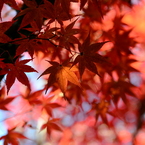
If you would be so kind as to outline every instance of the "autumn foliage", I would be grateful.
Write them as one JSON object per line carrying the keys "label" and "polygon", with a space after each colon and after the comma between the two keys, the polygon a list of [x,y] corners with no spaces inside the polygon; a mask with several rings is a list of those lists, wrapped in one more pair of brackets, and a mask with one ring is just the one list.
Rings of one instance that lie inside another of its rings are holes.
{"label": "autumn foliage", "polygon": [[[49,143],[55,145],[67,145],[71,144],[76,145],[108,145],[127,144],[141,145],[145,144],[144,134],[145,92],[145,44],[144,40],[145,34],[145,25],[144,14],[145,1],[117,0],[21,0],[3,0],[0,3],[0,67],[0,123],[0,141],[5,145],[20,145],[18,144],[35,145]],[[14,17],[4,20],[12,13],[7,10],[7,6],[16,13]]]}

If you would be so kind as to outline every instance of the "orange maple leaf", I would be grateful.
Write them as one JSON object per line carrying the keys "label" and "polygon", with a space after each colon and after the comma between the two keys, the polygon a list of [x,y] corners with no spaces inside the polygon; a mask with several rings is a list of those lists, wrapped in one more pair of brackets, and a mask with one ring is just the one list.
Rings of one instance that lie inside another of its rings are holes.
{"label": "orange maple leaf", "polygon": [[95,52],[99,50],[100,50],[103,45],[109,41],[107,41],[98,43],[90,44],[90,33],[82,45],[80,45],[78,49],[79,49],[80,53],[75,59],[72,66],[76,65],[78,63],[80,64],[78,65],[80,76],[82,77],[83,74],[85,69],[86,68],[95,73],[99,75],[97,69],[96,64],[95,66],[94,62],[97,63],[101,63],[106,62],[108,61],[104,58],[106,57],[104,57],[99,54]]}
{"label": "orange maple leaf", "polygon": [[52,66],[46,69],[38,78],[39,78],[43,75],[48,74],[50,74],[47,85],[46,91],[47,93],[48,88],[54,84],[56,82],[57,82],[59,86],[63,93],[66,91],[68,82],[69,81],[74,84],[80,87],[81,87],[78,79],[75,73],[73,72],[78,70],[77,69],[76,67],[72,67],[71,69],[71,67],[67,65],[67,66],[64,64],[60,64],[56,62],[52,61],[48,61]]}
{"label": "orange maple leaf", "polygon": [[107,113],[109,113],[108,109],[110,104],[108,104],[110,103],[104,100],[101,100],[100,102],[96,104],[95,102],[93,103],[92,108],[93,109],[97,110],[96,111],[96,120],[98,120],[99,115],[102,119],[104,123],[108,124],[107,115]]}

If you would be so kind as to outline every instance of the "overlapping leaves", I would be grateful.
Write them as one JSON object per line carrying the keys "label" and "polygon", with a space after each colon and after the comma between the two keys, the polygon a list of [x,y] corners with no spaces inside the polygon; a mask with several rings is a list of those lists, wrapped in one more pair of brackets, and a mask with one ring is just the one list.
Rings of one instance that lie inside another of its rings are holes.
{"label": "overlapping leaves", "polygon": [[103,45],[109,41],[107,41],[98,43],[90,44],[90,33],[82,45],[80,45],[78,49],[79,49],[80,53],[75,59],[73,63],[73,66],[77,64],[78,62],[78,65],[79,71],[81,78],[85,70],[85,68],[86,68],[95,73],[99,75],[97,68],[95,64],[96,63],[103,63],[108,61],[104,57],[97,53],[96,52],[100,50]]}
{"label": "overlapping leaves", "polygon": [[38,5],[35,0],[30,1],[26,0],[23,0],[25,4],[27,7],[26,9],[20,11],[20,12],[16,17],[16,18],[20,16],[24,15],[22,22],[19,28],[20,30],[23,26],[24,27],[27,25],[35,22],[38,28],[39,29],[40,29],[43,23],[43,17],[45,17],[44,12],[45,11],[43,5]]}
{"label": "overlapping leaves", "polygon": [[[132,52],[130,48],[134,48],[136,44],[133,39],[129,37],[131,31],[123,30],[124,25],[119,26],[122,19],[114,20],[113,23],[114,30],[106,31],[107,34],[104,40],[109,40],[113,41],[114,47],[110,49],[109,53],[107,52],[109,58],[114,67],[107,70],[107,64],[109,68],[107,60],[103,56],[99,54],[100,50],[107,41],[91,44],[90,39],[90,33],[82,45],[74,35],[80,32],[78,29],[74,29],[73,27],[76,21],[72,22],[65,27],[63,25],[65,20],[68,20],[72,18],[70,7],[71,2],[78,2],[78,0],[55,0],[55,4],[51,4],[48,0],[43,0],[39,2],[35,0],[22,0],[26,6],[26,8],[20,11],[16,18],[23,17],[22,22],[19,26],[18,30],[22,29],[38,35],[38,36],[30,38],[26,33],[26,37],[22,37],[17,39],[12,40],[5,33],[11,26],[14,22],[5,22],[0,24],[0,43],[9,44],[9,43],[18,44],[15,57],[21,55],[27,50],[32,59],[34,54],[41,46],[43,53],[47,52],[45,56],[51,61],[47,61],[51,64],[40,76],[40,77],[47,74],[49,75],[46,86],[46,91],[56,83],[63,93],[71,99],[71,103],[76,101],[79,104],[83,104],[85,99],[88,103],[93,98],[90,94],[94,91],[92,87],[99,83],[100,89],[99,95],[107,100],[103,100],[98,103],[91,104],[92,106],[90,110],[95,112],[96,121],[101,117],[104,124],[108,122],[107,114],[109,113],[110,102],[113,100],[116,106],[120,99],[123,100],[124,104],[127,103],[128,96],[136,97],[133,91],[132,91],[135,86],[131,84],[129,76],[131,71],[138,71],[131,66],[132,63],[137,61],[133,59],[129,59],[129,57]],[[21,60],[16,60],[16,62],[10,63],[4,63],[5,59],[0,57],[0,75],[7,74],[6,81],[7,91],[9,91],[16,79],[23,84],[27,86],[28,90],[30,89],[30,83],[25,73],[28,72],[37,72],[31,67],[25,64],[30,61],[30,59],[19,61]],[[62,107],[56,102],[52,102],[51,97],[41,98],[41,94],[43,97],[43,90],[32,93],[30,92],[23,97],[29,102],[29,104],[36,107],[42,105],[42,109],[48,116],[52,117],[52,119],[47,120],[45,124],[42,125],[41,130],[46,129],[49,136],[52,130],[56,130],[61,131],[61,128],[55,123],[60,119],[53,119],[53,112],[57,108]],[[97,22],[99,18],[109,10],[106,4],[112,3],[116,2],[111,0],[107,1],[93,0],[80,0],[80,9],[84,11],[84,17]],[[24,136],[11,130],[7,135],[1,137],[0,140],[4,140],[4,144],[19,144],[18,138],[25,138]],[[64,61],[72,55],[71,48],[74,44],[78,44],[79,53],[72,63],[60,63],[53,61],[56,57],[56,60]],[[0,98],[0,109],[7,110],[6,105],[12,102],[14,98],[7,97],[9,98]],[[84,75],[85,80],[80,83],[75,71],[79,71],[81,77]],[[99,69],[103,69],[102,81],[100,82],[100,77],[96,76],[101,74]],[[3,4],[8,2],[7,0],[3,0],[0,6],[0,11]],[[80,90],[82,84],[86,92],[80,91]],[[82,20],[81,24],[85,30],[86,29],[85,25]],[[106,73],[112,79],[107,81]],[[63,48],[66,48],[67,56],[63,52]],[[0,55],[4,53],[10,53],[5,49]],[[116,77],[112,73],[116,73],[118,80],[112,78]],[[92,77],[88,77],[92,72],[95,73]],[[15,6],[15,0],[10,0],[10,4],[13,2]],[[85,69],[92,71],[88,72],[84,74]],[[51,26],[52,22],[56,22],[55,26]],[[38,47],[35,42],[36,42],[40,42]],[[52,93],[58,87],[54,87]],[[116,113],[117,114],[119,110],[115,109]],[[58,21],[60,25],[56,25]],[[39,33],[35,33],[38,29]],[[82,38],[82,34],[80,34],[80,38]],[[53,47],[51,49],[50,42]],[[88,6],[84,8],[85,4]],[[98,69],[98,62],[100,67]],[[97,94],[93,94],[94,97]],[[46,49],[43,48],[44,45]]]}
{"label": "overlapping leaves", "polygon": [[74,44],[79,44],[79,41],[74,35],[79,33],[80,30],[72,27],[74,26],[74,25],[77,20],[75,20],[75,21],[69,24],[65,29],[62,27],[61,26],[61,30],[58,34],[60,35],[59,41],[59,45],[62,46],[63,46],[68,50],[70,50],[70,47]]}

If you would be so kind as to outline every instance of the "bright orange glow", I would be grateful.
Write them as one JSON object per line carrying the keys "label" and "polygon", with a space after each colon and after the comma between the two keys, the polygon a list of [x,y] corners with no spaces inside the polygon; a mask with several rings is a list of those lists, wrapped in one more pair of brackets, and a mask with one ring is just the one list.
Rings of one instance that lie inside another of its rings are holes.
{"label": "bright orange glow", "polygon": [[141,2],[140,3],[140,4],[134,6],[133,9],[124,16],[122,21],[127,24],[132,28],[133,28],[132,36],[136,36],[134,37],[140,42],[144,42],[145,32],[145,20],[144,22],[145,16],[145,2],[143,1]]}

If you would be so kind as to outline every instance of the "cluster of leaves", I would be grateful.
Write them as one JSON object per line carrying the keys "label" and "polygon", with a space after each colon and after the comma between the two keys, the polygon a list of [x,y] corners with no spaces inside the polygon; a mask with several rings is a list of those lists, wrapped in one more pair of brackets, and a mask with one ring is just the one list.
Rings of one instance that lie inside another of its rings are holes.
{"label": "cluster of leaves", "polygon": [[[17,5],[16,0],[4,0],[0,5],[0,11],[1,11],[4,3],[9,5],[18,12],[12,21],[4,22],[0,22],[0,76],[5,82],[0,92],[0,109],[7,111],[11,110],[8,106],[20,97],[25,103],[27,102],[29,109],[23,111],[32,115],[36,107],[39,115],[44,115],[45,121],[40,128],[40,131],[47,130],[47,136],[51,135],[52,130],[62,131],[61,125],[65,128],[65,124],[61,124],[64,120],[59,116],[55,117],[55,110],[59,110],[65,114],[69,113],[75,118],[80,113],[82,113],[81,110],[74,110],[69,112],[68,106],[74,104],[80,106],[85,114],[84,121],[94,116],[95,120],[95,126],[99,125],[101,120],[101,124],[105,124],[114,129],[115,122],[121,119],[125,122],[129,123],[131,122],[127,120],[124,112],[129,112],[134,113],[137,119],[133,123],[137,126],[137,130],[141,129],[143,125],[143,121],[142,119],[145,109],[137,107],[132,109],[132,104],[136,101],[142,105],[141,101],[145,99],[134,92],[139,88],[131,82],[131,73],[135,72],[140,73],[138,69],[134,68],[132,64],[138,62],[133,51],[138,43],[135,39],[130,37],[132,29],[127,29],[127,25],[122,22],[123,16],[122,12],[123,7],[132,8],[131,2],[127,0],[119,1],[121,0],[79,0],[57,0],[53,1],[45,0],[23,0],[22,6]],[[13,144],[19,144],[18,139],[28,139],[28,138],[14,130],[20,126],[13,126],[8,131],[7,135],[2,136],[0,140],[4,140],[4,145]],[[44,77],[46,83],[41,90],[32,91],[33,82],[30,81],[26,73],[32,73],[40,73],[36,80]],[[23,94],[17,90],[20,94],[10,98],[9,94],[16,80],[25,86]],[[103,26],[105,22],[105,17],[111,10],[112,7],[116,11],[115,15],[112,19],[113,27],[110,26],[107,30],[100,26]],[[49,66],[43,70],[38,71],[37,67],[35,69],[26,63],[31,61],[35,63],[35,66],[39,66],[39,63],[34,61],[41,59],[41,61],[47,60]],[[35,129],[32,125],[28,125],[32,118],[27,117],[21,120],[23,129],[27,127]],[[76,5],[79,10],[78,14],[75,14],[72,5]],[[17,36],[12,36],[12,31],[15,26]],[[87,102],[90,109],[87,110],[82,107]],[[89,143],[89,138],[84,137],[81,143],[88,141]],[[99,39],[95,38],[101,30],[102,34]],[[95,22],[98,28],[90,26]],[[103,139],[95,137],[95,140],[100,141]],[[25,59],[24,55],[29,56],[29,58]],[[99,131],[96,130],[95,134],[97,135]],[[5,86],[7,90],[5,93]]]}

